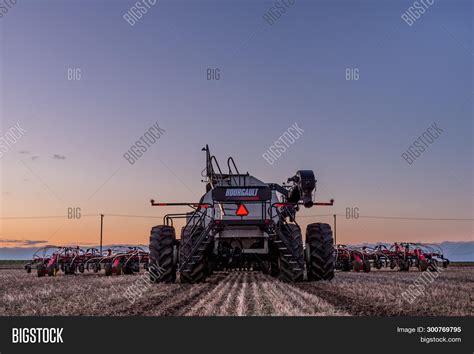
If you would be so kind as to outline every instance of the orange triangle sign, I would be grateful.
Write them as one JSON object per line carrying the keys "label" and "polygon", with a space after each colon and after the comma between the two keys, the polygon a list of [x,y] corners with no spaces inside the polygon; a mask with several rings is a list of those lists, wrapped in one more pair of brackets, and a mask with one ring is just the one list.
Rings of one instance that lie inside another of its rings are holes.
{"label": "orange triangle sign", "polygon": [[239,216],[247,216],[249,213],[248,209],[246,208],[244,204],[240,204],[236,212],[236,215]]}

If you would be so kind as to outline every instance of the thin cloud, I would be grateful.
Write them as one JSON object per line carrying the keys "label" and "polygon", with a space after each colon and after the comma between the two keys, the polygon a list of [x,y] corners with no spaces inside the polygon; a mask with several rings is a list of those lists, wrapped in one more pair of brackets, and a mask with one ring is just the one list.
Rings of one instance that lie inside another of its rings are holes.
{"label": "thin cloud", "polygon": [[33,156],[32,155],[31,160],[34,161],[40,157],[38,156]]}
{"label": "thin cloud", "polygon": [[28,245],[33,245],[46,243],[49,241],[45,240],[23,240],[23,245],[30,246]]}
{"label": "thin cloud", "polygon": [[30,154],[30,151],[24,150],[20,150],[19,153],[22,154]]}
{"label": "thin cloud", "polygon": [[23,246],[31,246],[39,244],[47,243],[49,241],[41,240],[33,240],[25,239],[27,240],[9,239],[0,239],[0,243],[14,243],[19,244]]}
{"label": "thin cloud", "polygon": [[53,157],[53,159],[62,160],[66,159],[66,156],[61,155],[57,154],[54,154]]}

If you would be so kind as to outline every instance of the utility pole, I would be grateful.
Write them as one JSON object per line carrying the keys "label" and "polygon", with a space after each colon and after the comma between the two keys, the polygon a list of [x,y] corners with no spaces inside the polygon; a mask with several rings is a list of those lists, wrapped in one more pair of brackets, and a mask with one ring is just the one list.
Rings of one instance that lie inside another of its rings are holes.
{"label": "utility pole", "polygon": [[103,235],[103,222],[104,214],[100,214],[101,218],[100,233],[100,252],[102,255]]}
{"label": "utility pole", "polygon": [[336,214],[333,214],[334,220],[334,244],[337,245],[336,232]]}

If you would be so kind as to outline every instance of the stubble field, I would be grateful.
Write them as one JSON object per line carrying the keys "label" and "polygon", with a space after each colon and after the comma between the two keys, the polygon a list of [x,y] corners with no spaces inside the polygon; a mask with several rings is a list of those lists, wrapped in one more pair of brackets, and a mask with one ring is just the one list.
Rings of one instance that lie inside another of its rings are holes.
{"label": "stubble field", "polygon": [[[201,284],[157,284],[147,285],[138,281],[141,275],[130,275],[106,277],[102,274],[84,274],[38,278],[34,272],[28,274],[22,269],[0,269],[0,316],[57,316],[81,315],[100,316],[366,316],[433,316],[437,315],[460,316],[473,316],[473,266],[453,266],[440,273],[410,305],[401,295],[422,274],[416,271],[405,273],[393,271],[373,271],[369,273],[338,272],[332,282],[322,282],[287,284],[257,272],[218,272]],[[131,297],[127,289],[131,286],[139,296]]]}

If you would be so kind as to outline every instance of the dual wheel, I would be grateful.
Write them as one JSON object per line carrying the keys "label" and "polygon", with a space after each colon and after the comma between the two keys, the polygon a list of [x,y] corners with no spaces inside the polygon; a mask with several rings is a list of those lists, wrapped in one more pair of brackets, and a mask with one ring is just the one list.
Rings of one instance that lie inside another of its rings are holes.
{"label": "dual wheel", "polygon": [[189,258],[194,245],[194,240],[202,233],[203,229],[199,226],[182,228],[179,252],[179,256],[177,250],[177,241],[174,227],[165,225],[160,225],[152,228],[150,239],[150,255],[149,266],[150,280],[154,282],[172,283],[176,281],[177,263],[178,256],[185,265],[180,274],[180,279],[181,283],[197,283],[204,282],[207,276],[211,274],[213,270],[213,261],[210,259],[208,250],[196,252],[192,259]]}
{"label": "dual wheel", "polygon": [[[45,264],[39,264],[37,267],[37,273],[38,277],[42,277],[46,275],[51,276],[56,276],[56,275],[59,270],[59,268],[55,265],[46,266]],[[72,274],[70,273],[64,273],[67,274]]]}
{"label": "dual wheel", "polygon": [[333,238],[330,224],[322,223],[312,223],[307,226],[306,233],[306,246],[307,258],[306,262],[307,270],[307,276],[309,281],[331,280],[334,276],[334,266],[335,264]]}
{"label": "dual wheel", "polygon": [[356,272],[362,271],[365,272],[370,272],[371,268],[371,265],[369,260],[354,260],[353,263],[353,270]]}
{"label": "dual wheel", "polygon": [[279,252],[272,251],[272,254],[278,254],[278,257],[273,257],[270,263],[269,273],[273,276],[278,276],[280,280],[287,282],[293,282],[302,281],[304,276],[303,267],[299,265],[306,263],[307,277],[308,281],[312,281],[331,280],[334,276],[335,259],[332,232],[330,225],[323,223],[314,223],[308,225],[306,229],[306,252],[303,251],[302,235],[299,226],[292,224],[288,224],[288,229],[284,231],[288,240],[289,240],[294,254],[298,254],[297,264],[291,263]]}
{"label": "dual wheel", "polygon": [[[299,226],[291,224],[284,231],[294,254],[299,255],[296,264],[275,249],[270,250],[272,255],[268,269],[264,269],[272,276],[278,276],[280,280],[287,282],[295,282],[303,280],[304,273],[303,266],[306,261],[307,276],[309,281],[330,280],[334,277],[334,250],[332,232],[330,225],[322,223],[308,224],[306,231],[306,258],[303,249],[302,235]],[[177,244],[175,230],[172,226],[160,225],[152,228],[150,239],[150,260],[149,267],[150,277],[153,282],[171,283],[176,281],[177,261]],[[208,257],[208,252],[202,252],[200,256],[188,260],[193,244],[193,238],[202,232],[202,228],[197,227],[193,229],[187,228],[182,230],[180,250],[179,256],[181,260],[187,260],[185,267],[181,272],[180,279],[182,283],[194,283],[203,282],[212,271]]]}
{"label": "dual wheel", "polygon": [[153,227],[151,231],[149,248],[150,254],[149,265],[150,280],[157,283],[161,282],[168,283],[173,283],[176,279],[176,258],[175,254],[176,244],[176,236],[174,227],[163,225]]}

